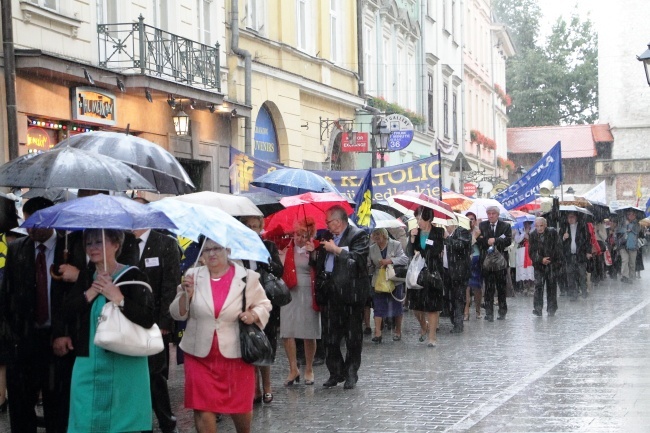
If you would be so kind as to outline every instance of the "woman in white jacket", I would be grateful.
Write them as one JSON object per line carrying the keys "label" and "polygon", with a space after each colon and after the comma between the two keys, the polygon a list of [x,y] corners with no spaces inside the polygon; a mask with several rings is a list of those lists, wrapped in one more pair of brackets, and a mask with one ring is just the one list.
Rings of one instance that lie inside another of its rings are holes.
{"label": "woman in white jacket", "polygon": [[[188,270],[182,285],[183,290],[179,292],[170,306],[170,313],[175,320],[187,320],[187,325],[179,346],[185,353],[185,407],[193,409],[197,432],[216,432],[216,413],[230,414],[238,433],[250,432],[255,384],[255,367],[241,360],[239,336],[239,320],[248,324],[257,323],[262,329],[267,323],[271,306],[260,283],[258,274],[230,261],[228,249],[207,238],[201,256],[204,266]],[[242,312],[242,294],[246,289],[246,310]]]}

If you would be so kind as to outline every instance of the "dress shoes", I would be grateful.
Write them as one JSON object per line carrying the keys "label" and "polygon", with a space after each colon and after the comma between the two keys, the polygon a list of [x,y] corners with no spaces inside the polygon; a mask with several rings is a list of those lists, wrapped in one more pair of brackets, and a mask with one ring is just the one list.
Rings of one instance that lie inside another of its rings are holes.
{"label": "dress shoes", "polygon": [[534,309],[533,312],[534,315],[540,317],[542,316],[542,312]]}
{"label": "dress shoes", "polygon": [[505,314],[503,315],[498,315],[497,320],[504,320],[506,319],[506,315]]}
{"label": "dress shoes", "polygon": [[489,322],[493,322],[494,320],[493,316],[489,316],[487,314],[484,318],[484,320],[485,320]]}
{"label": "dress shoes", "polygon": [[338,376],[330,376],[330,378],[324,383],[323,384],[324,387],[328,388],[337,386],[338,383],[345,382],[345,378]]}
{"label": "dress shoes", "polygon": [[350,389],[354,389],[356,385],[357,379],[352,377],[350,377],[346,379],[344,385],[344,389],[348,390]]}

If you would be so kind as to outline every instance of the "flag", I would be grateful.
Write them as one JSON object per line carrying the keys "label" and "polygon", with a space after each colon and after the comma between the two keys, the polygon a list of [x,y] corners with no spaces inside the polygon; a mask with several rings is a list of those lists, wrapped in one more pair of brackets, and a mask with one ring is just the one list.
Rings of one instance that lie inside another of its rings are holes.
{"label": "flag", "polygon": [[646,217],[650,217],[650,197],[646,203],[645,207],[645,211]]}
{"label": "flag", "polygon": [[641,185],[641,176],[639,176],[638,179],[637,183],[636,194],[635,195],[637,199],[636,204],[637,208],[639,206],[639,202],[642,196]]}
{"label": "flag", "polygon": [[555,146],[548,152],[532,167],[526,172],[527,173],[504,190],[493,197],[495,199],[504,205],[508,211],[535,200],[539,192],[539,184],[545,180],[549,180],[556,186],[561,184],[562,180],[562,168],[561,143],[557,142]]}
{"label": "flag", "polygon": [[352,220],[358,227],[366,229],[368,231],[374,229],[375,223],[371,213],[371,207],[373,194],[372,177],[372,170],[369,168],[355,195],[354,200],[356,204],[355,211],[352,216]]}

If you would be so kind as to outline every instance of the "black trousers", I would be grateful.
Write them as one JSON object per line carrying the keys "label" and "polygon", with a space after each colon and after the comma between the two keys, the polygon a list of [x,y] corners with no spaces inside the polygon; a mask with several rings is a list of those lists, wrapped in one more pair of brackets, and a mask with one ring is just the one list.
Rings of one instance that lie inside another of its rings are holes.
{"label": "black trousers", "polygon": [[546,285],[547,308],[547,312],[554,314],[558,307],[557,300],[557,271],[548,266],[543,270],[534,269],[535,282],[534,303],[534,310],[535,310],[541,313],[544,303],[543,297],[544,293],[544,288]]}
{"label": "black trousers", "polygon": [[[157,417],[160,428],[163,433],[167,433],[173,431],[176,426],[176,420],[173,416],[170,401],[167,379],[167,374],[169,367],[169,354],[168,350],[163,350],[162,352],[148,357],[149,372],[150,378],[150,385],[153,410]],[[170,341],[170,335],[166,335],[163,339],[167,348]]]}
{"label": "black trousers", "polygon": [[572,254],[566,257],[566,268],[567,290],[569,297],[577,297],[580,292],[586,293],[586,262],[578,262],[576,254]]}
{"label": "black trousers", "polygon": [[37,433],[37,427],[35,407],[41,392],[43,400],[43,409],[47,433],[65,433],[67,428],[69,412],[71,377],[75,358],[72,353],[62,357],[54,356],[51,341],[51,333],[49,329],[35,331],[33,336],[20,342],[18,348],[17,357],[7,364],[7,388],[9,399],[10,426],[13,433]]}
{"label": "black trousers", "polygon": [[484,302],[487,317],[493,317],[494,309],[494,304],[493,300],[496,291],[498,299],[498,312],[499,316],[505,316],[507,312],[506,292],[506,273],[509,269],[503,269],[505,270],[490,272],[484,272],[483,277],[485,281],[485,298]]}
{"label": "black trousers", "polygon": [[[325,344],[326,365],[331,376],[341,378],[358,380],[358,371],[360,367],[363,342],[363,319],[364,305],[333,305],[328,303],[326,307],[321,311],[321,318],[325,332],[322,339]],[[344,359],[341,350],[341,342],[344,338],[346,342],[346,354]]]}
{"label": "black trousers", "polygon": [[461,279],[455,278],[453,274],[447,269],[445,269],[443,274],[445,289],[445,302],[448,306],[450,320],[456,330],[463,330],[464,323],[463,323],[466,298],[466,289],[468,285],[468,278]]}

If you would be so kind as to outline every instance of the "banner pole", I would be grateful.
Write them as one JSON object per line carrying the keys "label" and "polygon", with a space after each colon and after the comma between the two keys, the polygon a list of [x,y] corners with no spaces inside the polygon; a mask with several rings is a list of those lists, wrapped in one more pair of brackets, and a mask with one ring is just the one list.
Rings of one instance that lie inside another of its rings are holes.
{"label": "banner pole", "polygon": [[437,152],[439,167],[440,178],[439,187],[439,200],[442,201],[443,178],[443,170],[441,158],[440,147],[438,146]]}

